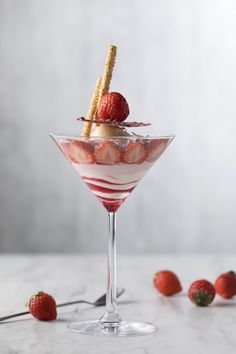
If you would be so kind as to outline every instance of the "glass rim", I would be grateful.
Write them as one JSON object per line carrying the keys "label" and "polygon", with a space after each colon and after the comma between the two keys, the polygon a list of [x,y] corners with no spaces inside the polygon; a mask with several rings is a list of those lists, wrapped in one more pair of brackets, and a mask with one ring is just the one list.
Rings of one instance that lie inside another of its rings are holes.
{"label": "glass rim", "polygon": [[165,135],[159,134],[153,134],[145,136],[146,135],[140,135],[120,136],[102,136],[104,137],[98,136],[88,136],[88,137],[80,135],[72,134],[67,134],[59,133],[55,134],[53,133],[49,133],[49,137],[50,136],[55,139],[58,138],[81,140],[81,139],[88,140],[96,139],[98,140],[111,139],[115,140],[114,139],[120,140],[121,139],[125,140],[132,139],[147,139],[151,140],[158,139],[174,139],[176,136],[173,134],[163,134]]}

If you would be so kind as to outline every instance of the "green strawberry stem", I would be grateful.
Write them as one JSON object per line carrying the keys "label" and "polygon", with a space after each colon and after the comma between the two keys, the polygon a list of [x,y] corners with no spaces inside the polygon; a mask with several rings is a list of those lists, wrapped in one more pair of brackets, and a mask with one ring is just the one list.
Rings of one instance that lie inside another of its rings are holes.
{"label": "green strawberry stem", "polygon": [[196,290],[193,296],[194,302],[195,302],[197,306],[206,306],[210,304],[212,300],[212,296],[206,291],[202,289]]}

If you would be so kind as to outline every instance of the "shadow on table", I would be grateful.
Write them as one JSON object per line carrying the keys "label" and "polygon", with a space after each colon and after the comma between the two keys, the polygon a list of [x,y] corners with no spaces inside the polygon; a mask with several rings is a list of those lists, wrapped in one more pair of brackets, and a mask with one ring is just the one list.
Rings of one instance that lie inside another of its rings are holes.
{"label": "shadow on table", "polygon": [[225,300],[219,301],[212,303],[212,305],[210,306],[214,307],[223,308],[236,307],[236,302],[233,300],[232,300],[228,299],[230,300]]}

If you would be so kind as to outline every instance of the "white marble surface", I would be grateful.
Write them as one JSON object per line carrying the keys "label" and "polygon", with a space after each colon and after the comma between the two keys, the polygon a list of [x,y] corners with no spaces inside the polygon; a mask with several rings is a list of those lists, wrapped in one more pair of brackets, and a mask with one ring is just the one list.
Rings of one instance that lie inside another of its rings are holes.
{"label": "white marble surface", "polygon": [[[158,327],[158,332],[148,336],[132,338],[110,338],[92,337],[71,332],[65,328],[68,321],[98,318],[104,308],[92,308],[86,305],[64,308],[59,311],[57,320],[53,322],[40,322],[28,316],[0,324],[0,354],[62,354],[92,353],[127,354],[166,354],[201,353],[214,354],[223,353],[228,354],[236,352],[236,338],[235,334],[236,326],[236,300],[225,301],[217,297],[213,305],[207,308],[198,308],[191,304],[186,295],[187,288],[192,280],[205,277],[213,282],[217,275],[223,271],[236,268],[236,255],[187,255],[177,256],[156,254],[144,256],[118,256],[118,285],[126,287],[126,292],[120,300],[119,309],[123,319],[147,321],[155,323]],[[24,310],[24,304],[32,293],[38,290],[43,290],[53,294],[58,302],[79,297],[93,300],[104,292],[106,277],[106,261],[105,256],[57,255],[34,255],[30,256],[2,255],[0,259],[0,315]],[[163,267],[175,270],[181,279],[185,291],[180,295],[170,298],[166,298],[156,293],[152,285],[152,274]]]}

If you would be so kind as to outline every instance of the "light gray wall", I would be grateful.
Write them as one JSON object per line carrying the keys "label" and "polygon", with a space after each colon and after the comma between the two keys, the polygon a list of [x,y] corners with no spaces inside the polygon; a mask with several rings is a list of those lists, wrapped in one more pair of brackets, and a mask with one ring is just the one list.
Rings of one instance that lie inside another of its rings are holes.
{"label": "light gray wall", "polygon": [[118,0],[86,0],[0,0],[0,204],[0,251],[76,251],[83,252],[106,251],[106,216],[104,211],[48,137],[48,132],[79,132],[80,128],[73,118],[86,112],[96,79],[102,72],[108,45],[112,42],[118,46],[118,57],[111,89],[122,92],[129,101],[132,119],[152,122],[152,132],[175,133],[177,137],[156,166],[152,169],[118,214],[118,251],[128,252],[155,251],[236,251],[236,225],[235,221],[236,203],[236,136],[236,2],[227,0]]}

